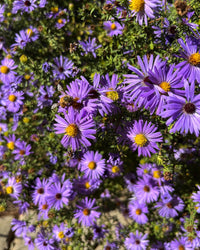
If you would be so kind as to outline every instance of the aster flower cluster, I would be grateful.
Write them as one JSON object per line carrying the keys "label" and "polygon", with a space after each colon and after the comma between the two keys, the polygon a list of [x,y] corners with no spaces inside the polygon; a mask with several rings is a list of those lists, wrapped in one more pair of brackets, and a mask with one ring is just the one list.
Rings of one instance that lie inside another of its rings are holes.
{"label": "aster flower cluster", "polygon": [[200,142],[199,137],[200,123],[200,34],[198,14],[200,10],[198,0],[188,2],[184,0],[169,1],[165,0],[129,0],[81,1],[15,0],[0,4],[0,154],[0,215],[9,210],[12,202],[18,214],[12,221],[10,226],[16,237],[22,237],[28,250],[101,249],[109,250],[124,249],[136,250],[155,249],[177,250],[192,249],[200,249],[200,229],[199,217],[200,209],[199,156]]}

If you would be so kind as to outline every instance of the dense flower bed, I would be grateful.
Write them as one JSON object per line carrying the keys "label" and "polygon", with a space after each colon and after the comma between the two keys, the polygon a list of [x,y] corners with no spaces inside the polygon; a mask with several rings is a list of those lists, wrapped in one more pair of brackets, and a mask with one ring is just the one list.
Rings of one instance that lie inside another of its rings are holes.
{"label": "dense flower bed", "polygon": [[[200,141],[199,137],[200,125],[200,42],[199,23],[200,5],[198,0],[185,1],[147,0],[92,1],[34,0],[5,0],[0,5],[0,53],[1,57],[0,74],[0,213],[6,210],[8,200],[12,201],[19,209],[19,214],[33,213],[38,220],[20,219],[12,219],[12,229],[17,237],[23,237],[25,245],[31,250],[35,247],[40,250],[77,249],[128,249],[133,250],[152,249],[181,250],[200,249],[200,226],[199,222],[200,204],[200,178],[199,157]],[[126,223],[118,218],[119,212]]]}

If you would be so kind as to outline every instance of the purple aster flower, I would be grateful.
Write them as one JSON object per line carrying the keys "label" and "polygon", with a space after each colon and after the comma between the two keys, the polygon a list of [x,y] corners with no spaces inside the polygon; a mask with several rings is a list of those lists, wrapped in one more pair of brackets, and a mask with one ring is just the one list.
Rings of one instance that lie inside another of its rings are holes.
{"label": "purple aster flower", "polygon": [[148,25],[147,17],[154,19],[155,17],[155,11],[159,8],[161,3],[160,2],[159,0],[130,0],[129,3],[129,7],[134,17],[135,16],[136,16],[136,20],[141,26],[143,23],[144,20],[145,25]]}
{"label": "purple aster flower", "polygon": [[77,221],[80,223],[84,226],[88,227],[94,225],[95,221],[96,223],[96,218],[99,218],[101,213],[96,211],[94,211],[100,207],[96,206],[95,205],[96,200],[94,199],[88,199],[88,197],[87,197],[81,201],[77,207],[78,208],[75,212],[74,217],[79,220]]}
{"label": "purple aster flower", "polygon": [[183,237],[183,236],[179,238],[174,240],[170,243],[171,249],[178,250],[192,250],[195,248],[193,248],[191,243],[188,239],[187,237]]}
{"label": "purple aster flower", "polygon": [[24,93],[21,91],[17,92],[10,92],[6,93],[6,94],[2,100],[3,101],[1,101],[4,106],[6,106],[8,111],[15,113],[19,111],[23,104],[23,101],[21,101],[25,98],[23,97]]}
{"label": "purple aster flower", "polygon": [[108,22],[104,22],[104,29],[107,30],[109,36],[119,35],[122,34],[124,28],[124,24],[121,25],[121,24],[117,22],[107,21]]}
{"label": "purple aster flower", "polygon": [[96,133],[96,131],[97,130],[93,129],[95,125],[93,120],[85,115],[85,113],[82,109],[79,113],[75,113],[73,109],[73,108],[69,107],[68,114],[63,114],[65,115],[65,119],[57,115],[56,116],[57,118],[55,119],[57,123],[56,125],[55,123],[55,129],[57,134],[65,134],[61,141],[64,147],[71,146],[73,150],[75,150],[79,149],[82,144],[85,148],[86,147],[90,146],[91,144],[88,139],[95,139],[95,136],[92,135]]}
{"label": "purple aster flower", "polygon": [[157,109],[156,114],[160,114],[161,111],[163,106],[166,102],[166,98],[172,94],[170,93],[180,96],[180,95],[184,95],[184,91],[180,89],[183,88],[184,84],[182,80],[182,75],[180,75],[178,71],[174,71],[174,65],[172,65],[169,67],[164,66],[159,68],[155,67],[154,66],[154,71],[149,70],[149,83],[146,83],[147,87],[143,87],[142,90],[143,92],[141,96],[146,99],[146,103],[144,107],[150,109],[151,113],[153,113]]}
{"label": "purple aster flower", "polygon": [[17,68],[17,65],[13,65],[15,64],[14,60],[6,58],[5,58],[1,61],[0,72],[0,78],[3,83],[8,84],[14,81],[16,73],[15,71],[12,71]]}
{"label": "purple aster flower", "polygon": [[109,242],[108,239],[105,245],[103,250],[108,250],[106,249],[111,250],[115,250],[119,249],[116,243],[114,242]]}
{"label": "purple aster flower", "polygon": [[37,5],[35,4],[36,0],[16,0],[13,2],[13,6],[12,13],[16,14],[20,9],[21,11],[22,12],[30,12],[34,10],[36,7],[37,9]]}
{"label": "purple aster flower", "polygon": [[56,249],[54,243],[54,239],[50,238],[51,236],[51,234],[44,233],[43,231],[39,233],[38,233],[34,242],[35,242],[35,245],[39,248],[37,249],[44,250],[54,250]]}
{"label": "purple aster flower", "polygon": [[87,195],[90,194],[100,186],[101,182],[102,181],[98,179],[94,179],[88,178],[84,176],[83,177],[79,177],[79,179],[74,181],[73,186],[75,190],[76,191],[81,194]]}
{"label": "purple aster flower", "polygon": [[175,133],[176,131],[180,131],[182,133],[189,133],[187,132],[194,133],[198,138],[200,126],[200,94],[199,94],[195,96],[194,94],[195,90],[195,86],[193,82],[190,86],[187,80],[184,80],[185,92],[185,97],[175,96],[169,96],[167,100],[167,104],[164,105],[163,110],[164,110],[161,114],[162,117],[165,118],[169,117],[167,121],[166,120],[166,125],[168,126],[172,123],[174,123],[173,127],[171,128],[170,132]]}
{"label": "purple aster flower", "polygon": [[134,191],[137,198],[139,202],[148,203],[152,202],[157,200],[159,195],[159,191],[156,181],[151,178],[147,176],[143,176],[143,180],[141,177],[139,180],[135,185],[135,187]]}
{"label": "purple aster flower", "polygon": [[80,41],[79,43],[82,47],[84,51],[85,52],[81,54],[84,55],[84,54],[86,55],[90,53],[93,53],[91,54],[95,57],[93,58],[96,58],[96,55],[95,50],[96,50],[102,46],[103,45],[98,45],[97,47],[96,42],[96,38],[93,38],[92,41],[90,37],[89,36],[88,41],[82,42],[84,41]]}
{"label": "purple aster flower", "polygon": [[[40,86],[40,87],[39,91],[40,95],[37,99],[38,103],[38,107],[41,109],[45,107],[51,106],[53,102],[52,99],[53,95],[55,91],[53,87],[54,86]],[[46,87],[46,91],[45,89]]]}
{"label": "purple aster flower", "polygon": [[12,151],[13,155],[14,153],[15,155],[14,159],[16,160],[23,159],[25,155],[26,156],[27,156],[31,154],[33,152],[30,152],[31,148],[31,146],[29,143],[27,146],[26,142],[22,141],[23,142],[17,142],[16,144],[16,148]]}
{"label": "purple aster flower", "polygon": [[136,171],[138,176],[143,177],[145,175],[149,175],[151,171],[152,167],[152,164],[146,163],[144,164],[139,164],[139,166],[138,166]]}
{"label": "purple aster flower", "polygon": [[6,185],[6,193],[8,194],[12,197],[16,199],[18,199],[19,195],[20,195],[22,190],[22,186],[21,183],[18,183],[15,178],[16,177],[10,177],[9,176],[8,181]]}
{"label": "purple aster flower", "polygon": [[197,202],[200,203],[200,187],[198,184],[197,188],[198,186],[198,190],[197,193],[192,193],[194,194],[190,197],[193,199],[193,202]]}
{"label": "purple aster flower", "polygon": [[19,209],[19,214],[22,214],[27,213],[28,209],[30,206],[31,205],[27,202],[25,202],[21,200],[17,200],[12,202],[14,203],[12,204],[17,204],[17,205]]}
{"label": "purple aster flower", "polygon": [[46,203],[47,197],[47,191],[50,185],[48,181],[45,179],[44,179],[41,181],[38,177],[35,182],[36,183],[34,189],[35,189],[32,195],[32,198],[35,205],[39,204],[43,204]]}
{"label": "purple aster flower", "polygon": [[20,34],[16,34],[15,41],[17,43],[12,44],[11,48],[14,49],[17,47],[21,48],[22,50],[26,45],[26,44],[30,42],[30,40],[27,33],[25,32],[27,31],[22,30],[18,33]]}
{"label": "purple aster flower", "polygon": [[67,20],[63,18],[59,18],[57,21],[56,25],[54,26],[58,29],[60,29],[65,26],[65,25],[67,21]]}
{"label": "purple aster flower", "polygon": [[[175,196],[170,198],[169,194],[167,197],[166,197],[161,201],[157,202],[157,205],[155,205],[155,208],[159,208],[159,210],[158,212],[160,216],[168,218],[172,218],[177,216],[178,215],[178,211],[182,211],[184,207],[184,203],[183,202],[179,197]],[[163,195],[162,198],[164,197]]]}
{"label": "purple aster flower", "polygon": [[13,219],[11,223],[12,227],[12,231],[15,231],[15,235],[18,237],[26,235],[27,231],[26,223],[25,221],[21,221],[16,219]]}
{"label": "purple aster flower", "polygon": [[[0,123],[0,134],[1,134],[7,131],[8,129],[7,124],[5,123]],[[0,116],[1,118],[1,114]]]}
{"label": "purple aster flower", "polygon": [[132,233],[132,231],[126,239],[125,238],[125,243],[124,243],[126,248],[130,250],[145,250],[147,247],[149,242],[150,241],[145,238],[147,238],[147,234],[143,235],[143,234],[138,232],[138,231],[137,229],[135,234]]}
{"label": "purple aster flower", "polygon": [[129,203],[129,213],[130,217],[134,219],[138,224],[143,224],[147,223],[148,219],[146,215],[144,214],[148,213],[148,209],[146,205],[144,203],[140,203],[136,200],[134,200]]}
{"label": "purple aster flower", "polygon": [[57,182],[53,184],[48,188],[47,195],[47,199],[51,207],[53,207],[58,210],[59,210],[63,207],[64,203],[66,205],[68,205],[70,196],[72,195],[72,185],[70,181],[68,180],[67,180],[62,184],[59,182]]}
{"label": "purple aster flower", "polygon": [[46,73],[50,70],[50,66],[48,62],[44,62],[46,63],[43,63],[42,68],[45,73]]}
{"label": "purple aster flower", "polygon": [[105,229],[105,225],[104,224],[100,226],[99,226],[96,224],[95,223],[92,227],[93,231],[93,240],[97,239],[98,240],[105,238],[105,234],[109,231]]}
{"label": "purple aster flower", "polygon": [[138,121],[139,122],[135,121],[134,125],[130,128],[128,133],[127,136],[133,144],[132,143],[131,147],[134,152],[137,148],[138,150],[138,155],[149,156],[150,158],[151,154],[152,153],[156,153],[157,149],[158,151],[159,149],[156,143],[158,142],[162,142],[162,136],[160,132],[156,132],[157,128],[157,127],[150,122],[149,123],[146,121],[140,120]]}
{"label": "purple aster flower", "polygon": [[138,69],[129,64],[127,65],[129,70],[136,74],[125,74],[124,76],[125,78],[124,83],[127,85],[124,87],[124,91],[130,100],[131,103],[134,99],[135,101],[134,105],[137,106],[138,103],[140,107],[145,104],[145,100],[142,96],[143,92],[142,88],[146,86],[148,86],[149,78],[149,70],[154,71],[155,67],[161,68],[159,67],[161,67],[166,63],[161,61],[161,60],[158,55],[154,60],[154,58],[152,54],[149,59],[149,61],[146,55],[144,55],[142,60],[140,56],[137,56],[139,66],[141,70]]}
{"label": "purple aster flower", "polygon": [[26,235],[23,237],[25,244],[25,246],[28,246],[28,250],[34,250],[35,249],[33,239],[30,237]]}
{"label": "purple aster flower", "polygon": [[108,162],[107,160],[107,165],[109,173],[109,176],[112,178],[119,176],[120,176],[121,172],[122,174],[123,168],[123,161],[121,161],[120,157],[117,155],[110,155]]}
{"label": "purple aster flower", "polygon": [[131,192],[135,192],[134,191],[135,186],[134,186],[136,182],[136,178],[135,174],[131,173],[129,173],[125,175],[124,180],[126,184],[127,189]]}
{"label": "purple aster flower", "polygon": [[66,230],[66,225],[65,227],[64,223],[61,223],[60,226],[56,225],[53,227],[53,232],[55,239],[59,242],[64,239]]}
{"label": "purple aster flower", "polygon": [[35,29],[33,26],[30,26],[26,31],[27,34],[30,41],[34,42],[35,41],[39,38],[39,33],[36,27]]}
{"label": "purple aster flower", "polygon": [[179,74],[183,75],[186,78],[188,78],[189,82],[195,82],[196,79],[199,84],[200,82],[200,50],[198,50],[198,46],[195,44],[193,42],[190,38],[186,39],[186,44],[181,38],[177,40],[182,47],[183,49],[184,50],[180,51],[181,55],[182,58],[186,60],[180,63],[175,67],[180,68],[181,68]]}
{"label": "purple aster flower", "polygon": [[11,135],[10,135],[7,137],[4,138],[7,140],[7,145],[6,145],[8,149],[13,150],[14,150],[16,143],[17,143],[21,140],[15,138],[17,137],[13,134]]}
{"label": "purple aster flower", "polygon": [[102,159],[102,155],[97,152],[91,151],[89,151],[85,153],[80,163],[81,165],[81,171],[85,173],[83,174],[88,178],[94,179],[98,179],[102,176],[103,176],[105,169],[105,161],[106,160]]}
{"label": "purple aster flower", "polygon": [[40,0],[39,6],[40,8],[44,8],[47,3],[47,0]]}
{"label": "purple aster flower", "polygon": [[55,64],[52,64],[53,68],[54,68],[53,71],[54,77],[57,79],[63,80],[70,76],[71,74],[72,76],[73,70],[73,62],[68,59],[69,58],[64,57],[61,55],[60,57],[56,57],[54,60]]}
{"label": "purple aster flower", "polygon": [[6,5],[5,4],[1,5],[3,4],[0,4],[0,22],[3,22],[5,18],[4,15]]}

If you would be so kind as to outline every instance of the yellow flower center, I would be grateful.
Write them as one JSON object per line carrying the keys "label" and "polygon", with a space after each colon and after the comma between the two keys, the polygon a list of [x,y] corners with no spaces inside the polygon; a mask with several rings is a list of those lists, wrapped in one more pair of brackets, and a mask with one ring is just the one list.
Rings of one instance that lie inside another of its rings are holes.
{"label": "yellow flower center", "polygon": [[157,170],[153,171],[153,177],[156,178],[160,178],[161,177],[161,173],[160,170]]}
{"label": "yellow flower center", "polygon": [[137,134],[135,138],[135,142],[138,146],[142,147],[145,146],[145,145],[148,141],[146,137],[142,134]]}
{"label": "yellow flower center", "polygon": [[13,102],[18,98],[16,96],[12,94],[13,95],[9,95],[8,100],[9,98],[9,101]]}
{"label": "yellow flower center", "polygon": [[86,216],[88,216],[90,214],[90,210],[86,208],[86,209],[83,210],[83,214]]}
{"label": "yellow flower center", "polygon": [[64,233],[62,231],[58,233],[58,237],[61,239],[65,238],[64,237]]}
{"label": "yellow flower center", "polygon": [[14,150],[15,145],[13,141],[11,141],[7,143],[7,148],[12,149],[10,150]]}
{"label": "yellow flower center", "polygon": [[29,36],[29,37],[33,36],[34,33],[32,29],[27,29],[27,31],[26,31]]}
{"label": "yellow flower center", "polygon": [[91,161],[90,163],[89,161],[88,168],[92,170],[96,168],[96,163],[93,161]]}
{"label": "yellow flower center", "polygon": [[13,187],[11,186],[7,187],[6,190],[7,194],[12,194],[13,192]]}
{"label": "yellow flower center", "polygon": [[144,174],[147,174],[149,171],[146,169],[144,169],[143,173],[144,171]]}
{"label": "yellow flower center", "polygon": [[27,74],[25,74],[24,77],[25,80],[29,80],[31,77],[31,75]]}
{"label": "yellow flower center", "polygon": [[185,250],[185,247],[182,245],[181,244],[178,248],[178,250]]}
{"label": "yellow flower center", "polygon": [[135,213],[138,215],[141,215],[142,211],[141,209],[136,209]]}
{"label": "yellow flower center", "polygon": [[10,70],[7,66],[1,66],[0,72],[4,74],[8,74]]}
{"label": "yellow flower center", "polygon": [[76,137],[78,134],[79,130],[77,125],[75,124],[71,124],[64,130],[66,131],[66,135],[70,136],[71,137]]}
{"label": "yellow flower center", "polygon": [[118,173],[120,170],[121,169],[117,166],[113,166],[112,169],[113,174],[114,173]]}
{"label": "yellow flower center", "polygon": [[2,127],[0,127],[0,132],[2,132]]}
{"label": "yellow flower center", "polygon": [[189,58],[189,63],[195,66],[200,65],[200,53],[199,52],[192,54]]}
{"label": "yellow flower center", "polygon": [[119,99],[119,96],[117,91],[108,91],[107,93],[106,91],[106,96],[111,99],[111,100],[116,101]]}
{"label": "yellow flower center", "polygon": [[145,1],[143,0],[131,0],[130,3],[130,8],[131,10],[137,12],[145,10],[144,9]]}
{"label": "yellow flower center", "polygon": [[24,117],[23,120],[24,123],[29,123],[30,119],[28,117]]}
{"label": "yellow flower center", "polygon": [[113,22],[111,25],[111,30],[115,30],[117,28],[115,24]]}
{"label": "yellow flower center", "polygon": [[164,91],[169,92],[171,87],[171,85],[167,82],[163,82],[160,84],[159,85]]}
{"label": "yellow flower center", "polygon": [[42,209],[45,210],[49,207],[47,206],[49,205],[45,204],[43,206],[42,204]]}
{"label": "yellow flower center", "polygon": [[26,154],[25,153],[25,150],[20,150],[19,154],[22,155]]}
{"label": "yellow flower center", "polygon": [[51,11],[54,13],[57,13],[58,11],[58,7],[51,7]]}
{"label": "yellow flower center", "polygon": [[5,210],[5,206],[1,205],[0,206],[0,212],[4,212]]}
{"label": "yellow flower center", "polygon": [[86,182],[85,185],[86,189],[89,189],[91,186],[89,182]]}
{"label": "yellow flower center", "polygon": [[56,21],[60,24],[63,24],[63,19],[58,19],[58,21]]}

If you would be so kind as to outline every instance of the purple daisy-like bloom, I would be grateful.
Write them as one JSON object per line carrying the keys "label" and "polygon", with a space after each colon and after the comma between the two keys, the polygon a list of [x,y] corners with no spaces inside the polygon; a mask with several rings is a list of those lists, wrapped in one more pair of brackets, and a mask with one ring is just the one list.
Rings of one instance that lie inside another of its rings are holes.
{"label": "purple daisy-like bloom", "polygon": [[52,64],[53,68],[53,73],[55,78],[58,79],[63,80],[67,78],[65,77],[70,77],[68,76],[72,75],[73,71],[73,62],[67,58],[62,56],[62,54],[60,57],[56,57],[54,60],[54,63],[56,64]]}
{"label": "purple daisy-like bloom", "polygon": [[23,236],[26,235],[27,231],[27,227],[25,226],[27,226],[25,221],[17,220],[18,219],[13,219],[11,223],[12,227],[12,231],[15,231],[15,235],[18,237],[20,237],[22,234]]}
{"label": "purple daisy-like bloom", "polygon": [[21,101],[25,98],[23,97],[24,93],[21,91],[17,91],[19,92],[10,92],[6,93],[6,94],[2,100],[3,101],[1,101],[4,106],[6,106],[8,111],[15,113],[19,111],[23,104],[23,101]]}
{"label": "purple daisy-like bloom", "polygon": [[148,123],[147,121],[139,120],[140,121],[135,121],[134,125],[130,128],[128,133],[127,136],[133,144],[132,143],[131,147],[134,152],[137,148],[138,150],[138,155],[149,156],[150,158],[151,154],[152,153],[156,153],[157,149],[158,151],[159,149],[156,143],[158,142],[162,142],[162,136],[160,132],[156,132],[157,128],[157,127],[150,122]]}
{"label": "purple daisy-like bloom", "polygon": [[33,26],[30,26],[26,31],[27,34],[30,41],[34,42],[35,41],[39,38],[39,33],[36,27],[35,29]]}
{"label": "purple daisy-like bloom", "polygon": [[143,177],[145,175],[149,175],[151,171],[152,167],[152,164],[147,163],[143,164],[139,164],[139,168],[138,166],[136,171],[138,176]]}
{"label": "purple daisy-like bloom", "polygon": [[61,223],[60,226],[56,225],[53,227],[53,232],[55,239],[59,242],[64,239],[66,230],[66,225],[65,227],[64,223]]}
{"label": "purple daisy-like bloom", "polygon": [[16,0],[13,2],[13,6],[12,13],[16,14],[20,9],[21,11],[22,12],[30,12],[34,10],[36,7],[37,9],[37,5],[35,4],[36,0]]}
{"label": "purple daisy-like bloom", "polygon": [[54,26],[58,29],[60,29],[65,26],[65,25],[67,21],[67,20],[63,18],[59,18],[57,21],[56,25]]}
{"label": "purple daisy-like bloom", "polygon": [[130,0],[129,3],[129,7],[132,12],[133,16],[136,16],[136,21],[141,25],[142,25],[144,20],[145,25],[148,25],[148,22],[147,17],[154,19],[155,17],[155,11],[159,8],[161,3],[160,2],[159,0]]}
{"label": "purple daisy-like bloom", "polygon": [[107,239],[107,241],[103,249],[104,250],[108,250],[106,249],[111,250],[115,250],[119,249],[119,248],[115,242],[109,242]]}
{"label": "purple daisy-like bloom", "polygon": [[38,177],[35,182],[36,184],[34,188],[35,189],[32,195],[32,198],[35,205],[39,204],[43,204],[46,203],[47,197],[47,192],[50,185],[48,181],[45,179],[44,179],[41,181]]}
{"label": "purple daisy-like bloom", "polygon": [[10,177],[9,176],[8,181],[6,185],[6,193],[10,195],[12,197],[16,199],[18,199],[19,196],[22,190],[22,186],[21,183],[18,183],[15,178],[16,177]]}
{"label": "purple daisy-like bloom", "polygon": [[198,190],[197,193],[192,193],[194,194],[190,197],[193,199],[193,202],[197,202],[200,203],[200,187],[198,184],[197,188],[198,186]]}
{"label": "purple daisy-like bloom", "polygon": [[124,243],[126,248],[129,250],[145,250],[147,247],[149,242],[150,241],[145,238],[147,238],[147,234],[144,235],[137,230],[136,229],[136,233],[134,234],[131,232],[127,238],[125,239],[125,243]]}
{"label": "purple daisy-like bloom", "polygon": [[83,49],[84,51],[85,52],[81,54],[84,55],[84,54],[86,55],[90,53],[93,53],[91,54],[95,57],[93,58],[96,58],[96,55],[95,50],[96,50],[102,46],[103,45],[98,45],[97,47],[96,42],[96,38],[91,39],[90,36],[87,41],[83,42],[85,41],[80,41],[79,43]]}
{"label": "purple daisy-like bloom", "polygon": [[175,67],[180,68],[181,68],[179,74],[183,75],[186,78],[188,78],[189,82],[195,82],[196,79],[199,84],[200,82],[200,50],[198,50],[198,46],[195,44],[193,42],[190,38],[186,39],[186,44],[181,38],[177,40],[182,47],[184,51],[180,51],[181,55],[181,57],[185,59],[186,60],[180,63]]}
{"label": "purple daisy-like bloom", "polygon": [[146,205],[144,203],[140,203],[136,200],[134,200],[129,203],[129,216],[135,220],[138,224],[143,224],[147,223],[148,219],[146,215],[144,214],[148,213],[148,209]]}
{"label": "purple daisy-like bloom", "polygon": [[14,159],[16,160],[23,159],[25,155],[26,156],[27,156],[31,154],[33,152],[30,152],[31,148],[31,146],[29,143],[27,146],[26,142],[22,141],[23,142],[17,142],[16,144],[16,148],[12,151],[13,155],[14,153],[15,155]]}
{"label": "purple daisy-like bloom", "polygon": [[70,181],[68,180],[67,180],[62,184],[59,182],[57,182],[53,184],[48,188],[47,193],[47,197],[46,197],[51,207],[53,207],[58,210],[59,210],[63,207],[64,203],[66,205],[68,205],[70,196],[72,195],[72,185]]}
{"label": "purple daisy-like bloom", "polygon": [[80,223],[84,226],[88,227],[94,225],[95,221],[96,223],[96,218],[99,218],[101,213],[96,211],[94,211],[100,207],[96,206],[95,205],[96,200],[94,199],[88,199],[88,197],[87,197],[81,201],[77,207],[78,208],[75,212],[74,217],[79,220],[77,221]]}
{"label": "purple daisy-like bloom", "polygon": [[99,226],[96,224],[94,224],[92,228],[93,230],[93,240],[97,239],[98,240],[105,238],[105,234],[109,231],[105,229],[105,225],[104,224],[100,226]]}
{"label": "purple daisy-like bloom", "polygon": [[157,205],[155,205],[155,208],[159,208],[159,210],[158,212],[160,216],[168,218],[172,218],[177,216],[179,210],[179,212],[183,210],[184,206],[183,200],[176,196],[170,198],[170,196],[169,194],[166,198],[161,201],[157,202]]}
{"label": "purple daisy-like bloom", "polygon": [[17,68],[17,65],[13,65],[15,64],[15,61],[11,59],[5,58],[1,61],[0,70],[0,78],[3,83],[8,84],[14,81],[15,79],[16,72],[14,71],[13,70]]}
{"label": "purple daisy-like bloom", "polygon": [[1,5],[3,4],[0,4],[0,22],[3,22],[5,19],[4,14],[6,5],[5,4]]}
{"label": "purple daisy-like bloom", "polygon": [[170,243],[171,249],[178,250],[192,250],[195,248],[193,248],[191,243],[188,239],[187,237],[183,237],[183,236],[179,238],[174,240]]}
{"label": "purple daisy-like bloom", "polygon": [[122,174],[123,168],[123,163],[118,155],[110,155],[108,162],[107,160],[107,165],[109,173],[109,176],[112,178],[119,176],[120,176],[121,172]]}
{"label": "purple daisy-like bloom", "polygon": [[131,173],[129,173],[125,175],[124,180],[126,184],[127,188],[130,192],[134,192],[136,180],[136,178],[135,174]]}
{"label": "purple daisy-like bloom", "polygon": [[91,151],[89,151],[85,153],[81,161],[81,171],[84,172],[84,175],[89,178],[94,179],[98,179],[104,174],[105,168],[105,161],[106,160],[102,159],[102,155],[97,152]]}
{"label": "purple daisy-like bloom", "polygon": [[73,186],[75,190],[76,191],[81,194],[88,195],[90,194],[100,186],[101,182],[101,180],[97,179],[91,179],[84,176],[83,177],[79,177],[79,179],[74,181],[73,184]]}
{"label": "purple daisy-like bloom", "polygon": [[26,44],[30,42],[30,39],[26,31],[22,30],[18,33],[20,34],[16,34],[15,41],[14,45],[13,43],[11,47],[13,49],[15,49],[17,47],[21,48],[22,50],[26,45]]}
{"label": "purple daisy-like bloom", "polygon": [[21,139],[16,139],[16,137],[14,134],[10,135],[7,137],[4,138],[7,140],[7,145],[6,145],[8,149],[13,150],[14,150],[14,149],[16,145],[16,142],[17,144],[20,140]]}
{"label": "purple daisy-like bloom", "polygon": [[135,106],[139,105],[139,107],[140,107],[145,104],[145,100],[142,96],[143,92],[142,88],[146,86],[148,86],[149,78],[149,70],[154,71],[154,70],[157,65],[158,68],[162,67],[165,63],[157,56],[156,56],[155,60],[152,54],[149,59],[149,61],[146,55],[144,55],[142,60],[140,56],[137,56],[139,66],[141,70],[140,70],[133,66],[129,64],[127,65],[129,70],[130,70],[135,74],[126,74],[124,75],[125,79],[123,83],[127,85],[124,87],[124,91],[131,102],[135,99]]}
{"label": "purple daisy-like bloom", "polygon": [[161,112],[161,116],[164,118],[170,118],[166,121],[166,125],[168,126],[172,123],[174,123],[173,127],[171,128],[170,132],[175,133],[176,131],[180,131],[182,133],[186,133],[190,132],[191,134],[194,133],[198,138],[200,126],[200,94],[199,94],[195,96],[194,94],[195,90],[195,86],[193,82],[190,86],[187,80],[184,80],[185,92],[185,97],[171,96],[169,96],[167,100],[167,104],[164,105],[163,110],[165,110]]}
{"label": "purple daisy-like bloom", "polygon": [[137,198],[139,202],[148,203],[152,202],[157,200],[159,196],[159,191],[156,181],[151,178],[147,176],[143,176],[143,179],[139,179],[135,185],[135,187],[134,191]]}
{"label": "purple daisy-like bloom", "polygon": [[89,118],[84,114],[86,113],[82,110],[81,109],[80,113],[75,113],[72,107],[70,107],[68,111],[68,114],[63,114],[65,115],[65,119],[57,115],[56,116],[57,118],[55,119],[57,123],[55,126],[56,134],[65,134],[61,141],[64,147],[71,146],[73,150],[77,150],[77,149],[81,148],[81,146],[87,147],[91,145],[91,144],[88,139],[95,139],[94,133],[95,135],[96,131],[94,128],[95,126],[93,119]]}
{"label": "purple daisy-like bloom", "polygon": [[179,96],[184,95],[184,90],[180,89],[183,88],[184,84],[182,79],[182,75],[180,75],[178,71],[174,71],[174,65],[169,66],[171,67],[166,67],[166,66],[158,68],[156,67],[155,66],[154,71],[149,70],[149,82],[145,84],[148,86],[141,89],[143,90],[142,97],[144,97],[146,101],[145,108],[149,108],[151,113],[153,113],[156,109],[156,114],[160,114],[161,111],[163,106],[166,102],[166,98],[172,93]]}
{"label": "purple daisy-like bloom", "polygon": [[119,35],[122,34],[124,27],[123,23],[122,25],[119,23],[117,22],[107,21],[105,22],[104,23],[104,29],[107,30],[109,36]]}
{"label": "purple daisy-like bloom", "polygon": [[56,248],[54,244],[54,239],[51,238],[51,234],[44,233],[43,231],[39,233],[38,233],[35,240],[34,239],[35,244],[38,248],[40,250],[55,250]]}
{"label": "purple daisy-like bloom", "polygon": [[28,249],[29,250],[34,250],[35,249],[33,239],[30,237],[26,235],[23,237],[25,244],[26,247],[27,245]]}

